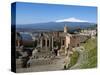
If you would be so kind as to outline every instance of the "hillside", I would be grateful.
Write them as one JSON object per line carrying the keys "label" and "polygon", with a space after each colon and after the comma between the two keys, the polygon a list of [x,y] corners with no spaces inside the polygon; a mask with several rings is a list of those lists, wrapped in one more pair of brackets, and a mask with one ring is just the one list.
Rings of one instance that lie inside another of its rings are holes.
{"label": "hillside", "polygon": [[75,50],[79,52],[79,56],[76,64],[69,69],[80,69],[89,68],[93,68],[97,67],[97,38],[92,38],[88,40],[87,41],[87,42],[83,44],[82,45],[81,47],[77,48],[75,48],[77,49]]}

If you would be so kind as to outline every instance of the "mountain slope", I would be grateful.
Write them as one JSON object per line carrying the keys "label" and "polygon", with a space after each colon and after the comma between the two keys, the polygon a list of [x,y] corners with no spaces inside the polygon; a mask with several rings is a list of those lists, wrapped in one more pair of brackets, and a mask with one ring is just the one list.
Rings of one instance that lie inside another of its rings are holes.
{"label": "mountain slope", "polygon": [[17,28],[27,28],[38,29],[42,29],[55,30],[57,29],[58,31],[58,29],[62,30],[65,25],[70,28],[75,28],[80,27],[81,28],[85,28],[95,25],[94,23],[82,22],[49,22],[47,23],[41,23],[33,24],[21,25],[17,25]]}

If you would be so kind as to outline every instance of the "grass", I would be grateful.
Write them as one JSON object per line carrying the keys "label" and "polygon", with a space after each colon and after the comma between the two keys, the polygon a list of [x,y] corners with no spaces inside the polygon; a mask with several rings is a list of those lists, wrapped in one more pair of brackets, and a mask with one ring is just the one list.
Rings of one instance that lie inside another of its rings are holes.
{"label": "grass", "polygon": [[89,53],[87,55],[87,57],[84,61],[86,62],[80,65],[82,66],[80,67],[85,68],[93,68],[97,66],[97,39],[96,38],[94,39],[90,39],[84,44],[83,45],[85,49],[85,52]]}
{"label": "grass", "polygon": [[84,44],[83,45],[85,49],[89,51],[96,47],[97,45],[97,39],[96,38],[92,39],[93,38],[89,39],[88,39],[86,43]]}
{"label": "grass", "polygon": [[77,63],[78,57],[79,57],[79,53],[76,51],[75,50],[71,56],[70,60],[70,64],[68,65],[68,69],[69,68]]}

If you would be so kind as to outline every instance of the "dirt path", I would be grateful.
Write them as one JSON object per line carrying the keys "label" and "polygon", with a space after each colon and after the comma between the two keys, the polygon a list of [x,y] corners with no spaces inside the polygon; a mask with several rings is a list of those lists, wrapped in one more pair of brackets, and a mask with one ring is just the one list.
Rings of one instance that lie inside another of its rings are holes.
{"label": "dirt path", "polygon": [[80,69],[81,68],[81,64],[84,63],[85,58],[86,60],[86,55],[87,57],[85,50],[84,52],[84,47],[80,46],[82,47],[77,47],[76,50],[77,51],[79,52],[79,56],[78,60],[76,64],[69,69]]}

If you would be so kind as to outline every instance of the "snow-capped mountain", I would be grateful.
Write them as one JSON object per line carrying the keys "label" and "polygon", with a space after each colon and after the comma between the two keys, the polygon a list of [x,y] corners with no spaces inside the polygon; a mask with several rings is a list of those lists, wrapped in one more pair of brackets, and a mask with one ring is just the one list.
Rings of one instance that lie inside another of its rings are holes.
{"label": "snow-capped mountain", "polygon": [[96,28],[96,24],[94,23],[89,22],[84,20],[77,19],[73,17],[71,18],[61,20],[57,20],[53,22],[40,23],[32,24],[28,24],[24,25],[26,24],[20,25],[16,25],[16,28],[19,29],[23,30],[23,29],[27,30],[25,29],[30,30],[32,29],[32,32],[34,30],[35,31],[39,30],[37,31],[42,30],[51,30],[49,31],[54,30],[63,30],[64,26],[66,25],[69,29],[70,30],[79,28],[83,29],[91,27],[89,28]]}
{"label": "snow-capped mountain", "polygon": [[87,22],[89,21],[82,20],[72,17],[70,18],[59,20],[54,21],[56,22]]}

